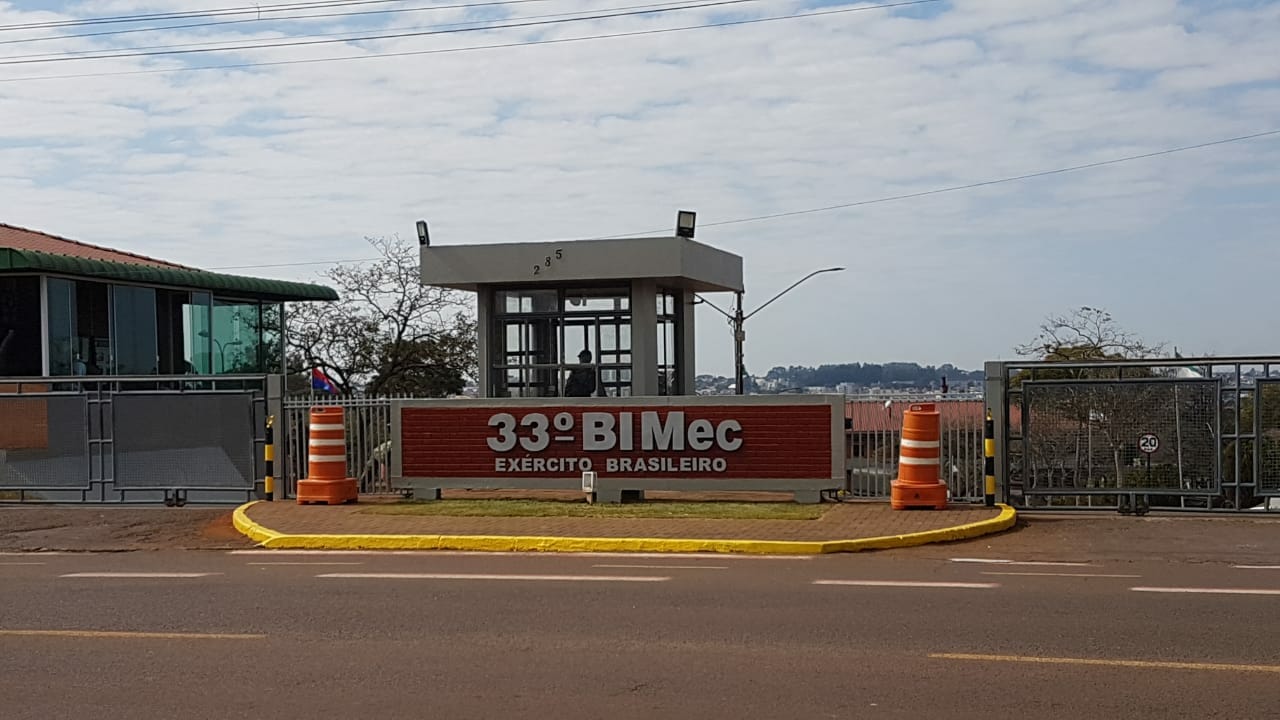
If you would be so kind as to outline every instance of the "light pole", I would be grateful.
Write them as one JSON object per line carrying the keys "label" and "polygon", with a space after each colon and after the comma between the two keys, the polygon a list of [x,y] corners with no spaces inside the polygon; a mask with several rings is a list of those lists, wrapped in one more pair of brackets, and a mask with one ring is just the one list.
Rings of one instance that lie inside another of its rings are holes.
{"label": "light pole", "polygon": [[746,321],[777,300],[809,279],[819,274],[844,271],[845,267],[833,267],[813,271],[793,283],[789,286],[749,313],[744,314],[742,302],[743,298],[743,292],[737,292],[734,312],[730,314],[704,298],[700,298],[714,309],[730,319],[734,335],[735,359],[735,380],[736,394],[744,395],[745,375],[744,350],[745,334],[744,326]]}

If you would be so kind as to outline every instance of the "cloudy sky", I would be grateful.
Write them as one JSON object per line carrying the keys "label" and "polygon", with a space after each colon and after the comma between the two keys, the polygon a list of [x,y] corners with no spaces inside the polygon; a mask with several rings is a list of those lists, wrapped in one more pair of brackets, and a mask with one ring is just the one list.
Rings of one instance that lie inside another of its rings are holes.
{"label": "cloudy sky", "polygon": [[[260,11],[124,23],[15,27],[70,19],[245,7],[246,0],[0,1],[0,221],[204,267],[288,279],[313,279],[331,261],[368,258],[364,236],[413,235],[414,220],[426,217],[438,244],[483,243],[639,234],[670,228],[680,207],[698,211],[700,239],[745,257],[748,310],[813,269],[843,264],[847,272],[812,279],[748,323],[747,365],[758,374],[775,365],[902,360],[976,367],[1030,338],[1042,316],[1086,304],[1107,308],[1124,326],[1192,353],[1280,352],[1280,134],[1066,173],[888,202],[869,201],[1111,160],[1280,129],[1280,3],[1255,0],[951,0],[888,8],[824,1],[766,0],[710,5],[708,0],[640,6],[645,0],[470,0],[259,2]],[[698,370],[729,374],[732,340],[722,318],[703,307]],[[556,43],[546,41],[709,25],[702,28]],[[839,205],[850,207],[749,222],[718,223]],[[293,47],[227,50],[245,45],[335,40]],[[111,50],[131,57],[83,58]],[[220,52],[153,54],[211,47]]]}

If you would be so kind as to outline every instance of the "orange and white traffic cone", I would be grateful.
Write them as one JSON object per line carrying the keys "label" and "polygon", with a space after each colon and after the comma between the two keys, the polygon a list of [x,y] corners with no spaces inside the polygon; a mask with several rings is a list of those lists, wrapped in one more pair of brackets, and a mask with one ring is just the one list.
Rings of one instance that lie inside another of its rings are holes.
{"label": "orange and white traffic cone", "polygon": [[358,487],[355,479],[346,477],[345,413],[341,406],[318,406],[311,408],[308,447],[308,478],[297,482],[297,503],[302,504],[314,503],[341,504],[358,500]]}
{"label": "orange and white traffic cone", "polygon": [[898,476],[891,484],[891,509],[896,510],[918,507],[947,509],[947,486],[940,478],[940,414],[935,403],[912,404],[904,414],[899,463]]}

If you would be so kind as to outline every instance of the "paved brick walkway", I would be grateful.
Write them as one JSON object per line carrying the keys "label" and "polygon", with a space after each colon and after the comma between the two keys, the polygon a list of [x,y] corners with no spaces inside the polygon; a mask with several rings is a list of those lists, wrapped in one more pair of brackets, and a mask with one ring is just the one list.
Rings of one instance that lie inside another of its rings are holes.
{"label": "paved brick walkway", "polygon": [[994,518],[1000,509],[957,504],[944,511],[926,510],[892,511],[887,503],[835,503],[817,520],[745,520],[551,517],[539,518],[404,516],[362,512],[369,505],[321,506],[302,506],[289,502],[256,503],[248,512],[250,519],[280,533],[303,535],[317,534],[547,536],[556,537],[777,540],[782,541],[833,541],[897,535],[952,527]]}

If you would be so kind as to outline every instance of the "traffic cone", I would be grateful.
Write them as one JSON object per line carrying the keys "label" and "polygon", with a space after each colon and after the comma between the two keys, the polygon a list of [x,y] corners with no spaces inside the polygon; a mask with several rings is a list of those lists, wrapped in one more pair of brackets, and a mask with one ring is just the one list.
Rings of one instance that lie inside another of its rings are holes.
{"label": "traffic cone", "polygon": [[940,414],[935,403],[912,404],[904,413],[898,473],[898,478],[891,483],[891,509],[896,510],[919,507],[947,509],[947,486],[940,478]]}
{"label": "traffic cone", "polygon": [[341,406],[317,406],[311,408],[308,447],[308,478],[297,482],[297,503],[302,504],[314,503],[331,504],[341,504],[358,500],[358,487],[355,479],[346,477],[345,413]]}

